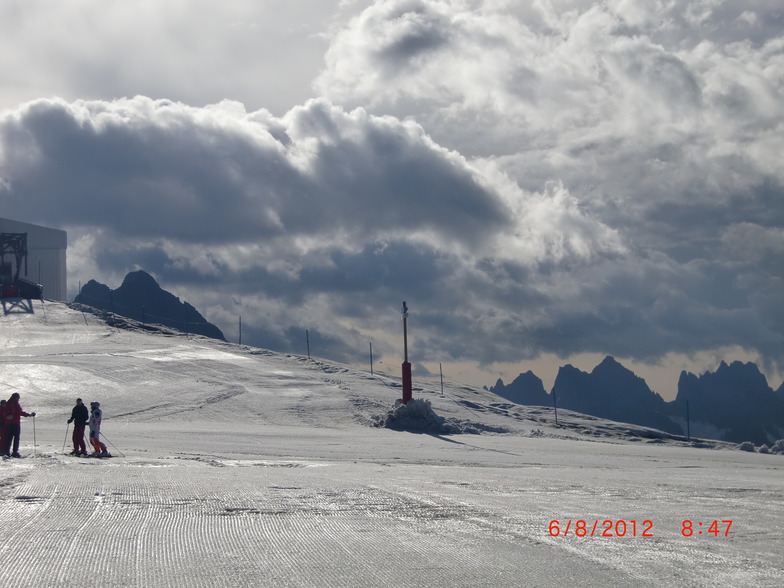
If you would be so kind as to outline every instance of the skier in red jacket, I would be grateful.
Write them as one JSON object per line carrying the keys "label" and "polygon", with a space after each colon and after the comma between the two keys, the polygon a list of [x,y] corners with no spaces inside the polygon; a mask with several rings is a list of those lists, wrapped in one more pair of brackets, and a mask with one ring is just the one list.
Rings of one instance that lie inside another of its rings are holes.
{"label": "skier in red jacket", "polygon": [[[13,393],[7,402],[4,410],[5,436],[3,450],[3,456],[16,458],[21,457],[18,451],[21,426],[21,417],[34,417],[36,412],[28,413],[23,410],[19,403],[20,393]],[[13,444],[13,452],[10,451]]]}

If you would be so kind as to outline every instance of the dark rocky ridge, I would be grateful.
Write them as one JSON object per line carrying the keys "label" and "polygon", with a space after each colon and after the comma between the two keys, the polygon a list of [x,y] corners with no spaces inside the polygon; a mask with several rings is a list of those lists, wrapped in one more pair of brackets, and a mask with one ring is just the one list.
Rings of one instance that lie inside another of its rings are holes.
{"label": "dark rocky ridge", "polygon": [[184,332],[201,335],[221,340],[226,339],[218,327],[207,321],[193,306],[161,288],[154,278],[144,271],[140,270],[127,274],[121,286],[114,290],[94,280],[90,280],[82,289],[74,302],[127,317],[139,322],[160,324]]}
{"label": "dark rocky ridge", "polygon": [[558,407],[612,420],[651,427],[675,434],[686,434],[687,400],[690,425],[694,428],[696,424],[708,425],[720,440],[735,442],[751,441],[759,445],[772,443],[784,437],[784,383],[776,391],[770,387],[765,377],[754,363],[734,362],[730,364],[722,362],[716,372],[707,372],[699,376],[686,372],[681,372],[676,400],[667,402],[649,388],[643,380],[608,355],[590,374],[569,365],[561,366],[550,394],[546,393],[540,379],[529,371],[519,376],[508,386],[500,379],[490,390],[506,399],[519,404],[550,406],[556,401]]}

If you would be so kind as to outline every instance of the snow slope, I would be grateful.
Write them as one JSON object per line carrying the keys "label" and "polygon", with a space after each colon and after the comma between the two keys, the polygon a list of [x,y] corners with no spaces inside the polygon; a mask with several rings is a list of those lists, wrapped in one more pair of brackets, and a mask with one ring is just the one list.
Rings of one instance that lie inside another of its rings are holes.
{"label": "snow slope", "polygon": [[[118,322],[50,302],[4,301],[0,324],[0,379],[6,396],[19,391],[23,408],[39,415],[22,423],[22,458],[0,462],[0,580],[3,586],[341,586],[649,586],[780,585],[784,570],[780,555],[784,529],[783,456],[741,452],[734,444],[689,443],[646,429],[561,411],[557,427],[551,409],[515,406],[484,390],[448,385],[443,396],[438,385],[415,380],[414,399],[430,402],[434,413],[413,421],[404,414],[427,406],[393,410],[400,393],[399,378],[366,373],[334,364]],[[115,459],[71,458],[68,418],[75,397],[101,401],[106,439]],[[681,534],[686,519],[694,521],[691,537]],[[561,536],[548,532],[557,518]]]}

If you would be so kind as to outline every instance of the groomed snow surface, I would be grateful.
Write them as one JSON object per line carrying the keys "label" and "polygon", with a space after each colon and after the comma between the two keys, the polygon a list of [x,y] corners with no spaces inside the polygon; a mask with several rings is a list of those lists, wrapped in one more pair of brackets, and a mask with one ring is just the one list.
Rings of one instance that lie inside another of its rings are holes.
{"label": "groomed snow surface", "polygon": [[[784,577],[781,549],[784,544],[784,456],[740,451],[736,445],[710,442],[692,444],[649,430],[560,411],[557,427],[550,409],[510,405],[487,391],[447,383],[442,397],[439,384],[415,380],[414,405],[394,406],[401,393],[398,375],[376,375],[328,363],[123,323],[110,323],[57,302],[4,301],[0,324],[0,397],[20,392],[22,408],[39,416],[22,420],[22,458],[0,462],[0,586],[9,587],[99,586],[110,587],[316,586],[320,587],[635,586],[780,586]],[[68,418],[76,397],[102,402],[105,440],[114,457],[109,459],[72,458]]]}

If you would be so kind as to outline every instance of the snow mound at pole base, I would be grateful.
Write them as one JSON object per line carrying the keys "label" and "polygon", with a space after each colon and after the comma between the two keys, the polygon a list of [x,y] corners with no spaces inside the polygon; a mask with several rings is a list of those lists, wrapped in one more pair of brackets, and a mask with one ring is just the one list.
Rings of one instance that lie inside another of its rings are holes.
{"label": "snow mound at pole base", "polygon": [[450,418],[445,418],[436,414],[431,405],[430,401],[421,399],[410,399],[406,405],[399,399],[395,402],[395,407],[383,415],[377,415],[373,418],[374,426],[388,428],[393,430],[445,435],[463,434],[508,433],[508,429],[477,423],[473,423]]}

